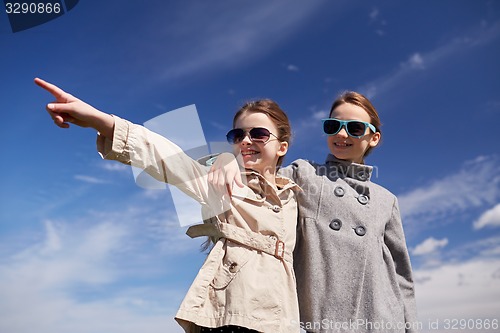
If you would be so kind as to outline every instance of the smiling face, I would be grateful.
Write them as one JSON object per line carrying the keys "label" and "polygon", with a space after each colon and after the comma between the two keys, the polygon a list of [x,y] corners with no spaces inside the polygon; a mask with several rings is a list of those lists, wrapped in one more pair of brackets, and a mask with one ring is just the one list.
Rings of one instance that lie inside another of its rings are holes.
{"label": "smiling face", "polygon": [[[374,133],[368,128],[367,128],[364,136],[360,138],[355,138],[348,135],[344,127],[335,135],[327,137],[327,143],[331,153],[338,159],[351,161],[357,163],[363,163],[363,159],[367,150],[371,147],[375,147],[379,143],[380,137],[380,132]],[[362,107],[348,103],[337,105],[331,112],[330,117],[342,120],[357,120],[369,123],[372,123],[369,115]]]}
{"label": "smiling face", "polygon": [[279,141],[275,136],[271,135],[268,141],[264,143],[260,142],[251,142],[248,132],[253,128],[260,127],[268,129],[273,134],[278,136],[278,128],[268,115],[260,112],[242,112],[234,122],[234,128],[240,128],[247,131],[245,136],[242,141],[233,145],[233,152],[244,168],[253,170],[259,173],[273,183],[276,171],[276,166],[279,158],[286,154],[288,147],[288,143]]}

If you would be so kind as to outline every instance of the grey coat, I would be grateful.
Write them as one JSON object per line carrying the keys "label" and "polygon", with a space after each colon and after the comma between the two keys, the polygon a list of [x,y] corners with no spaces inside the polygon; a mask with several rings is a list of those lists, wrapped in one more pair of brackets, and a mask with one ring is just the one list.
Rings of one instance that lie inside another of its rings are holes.
{"label": "grey coat", "polygon": [[411,267],[396,197],[386,189],[370,181],[372,167],[339,160],[330,154],[324,165],[297,159],[289,166],[280,170],[282,174],[294,180],[304,191],[299,196],[299,216],[296,247],[294,253],[294,265],[297,280],[301,325],[307,332],[415,332],[418,325]]}

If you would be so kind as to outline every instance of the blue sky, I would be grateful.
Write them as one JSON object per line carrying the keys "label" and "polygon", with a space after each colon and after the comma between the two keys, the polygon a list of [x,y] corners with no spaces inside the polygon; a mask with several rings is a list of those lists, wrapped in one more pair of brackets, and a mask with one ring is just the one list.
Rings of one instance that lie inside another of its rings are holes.
{"label": "blue sky", "polygon": [[290,114],[295,136],[286,163],[300,157],[322,162],[328,152],[319,122],[338,93],[344,90],[358,90],[371,98],[383,121],[383,142],[366,161],[376,167],[374,180],[398,196],[414,270],[420,319],[428,332],[428,321],[452,319],[499,319],[500,292],[500,130],[500,2],[491,0],[379,1],[158,1],[81,1],[73,10],[50,22],[22,32],[11,33],[6,14],[0,12],[0,75],[3,80],[0,107],[4,116],[1,138],[3,143],[0,233],[0,332],[37,333],[76,333],[181,332],[172,318],[205,256],[198,251],[201,241],[189,239],[180,226],[170,191],[145,189],[136,185],[130,168],[101,159],[95,149],[95,132],[87,129],[55,127],[43,108],[52,98],[33,84],[33,77],[43,77],[102,110],[141,124],[170,110],[195,103],[207,142],[223,141],[234,112],[245,100],[266,97],[276,100]]}

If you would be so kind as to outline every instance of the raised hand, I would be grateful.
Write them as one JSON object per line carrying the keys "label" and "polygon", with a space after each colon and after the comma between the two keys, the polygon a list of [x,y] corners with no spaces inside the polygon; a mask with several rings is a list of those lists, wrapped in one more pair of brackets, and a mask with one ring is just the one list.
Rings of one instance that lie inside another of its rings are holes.
{"label": "raised hand", "polygon": [[208,174],[208,182],[213,185],[221,191],[227,190],[231,195],[231,190],[234,184],[240,187],[244,187],[244,185],[238,163],[234,155],[230,153],[223,153],[218,156],[216,160],[213,164]]}
{"label": "raised hand", "polygon": [[113,137],[114,120],[112,116],[100,111],[56,86],[39,78],[35,78],[35,83],[53,95],[57,99],[46,106],[46,109],[56,125],[62,128],[70,128],[70,123],[82,127],[91,127],[97,130],[103,135],[109,138]]}

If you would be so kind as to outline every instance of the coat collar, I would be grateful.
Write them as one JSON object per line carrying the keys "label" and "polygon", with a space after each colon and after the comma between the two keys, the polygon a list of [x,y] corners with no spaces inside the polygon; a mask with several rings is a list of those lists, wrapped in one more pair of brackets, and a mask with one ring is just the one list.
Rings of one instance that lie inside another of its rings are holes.
{"label": "coat collar", "polygon": [[[263,189],[261,188],[266,187],[275,188],[272,184],[259,173],[252,170],[247,169],[241,171],[241,174],[247,178],[247,186],[255,190],[256,188]],[[278,188],[277,192],[285,191],[289,189],[296,190],[300,190],[300,187],[298,185],[288,178],[277,175],[275,181]]]}
{"label": "coat collar", "polygon": [[263,177],[263,176],[256,172],[251,170],[241,170],[242,174],[246,179],[246,185],[242,188],[235,186],[232,187],[232,197],[245,198],[254,201],[262,201],[269,200],[275,204],[282,206],[283,204],[295,196],[290,192],[292,191],[296,193],[303,190],[299,186],[289,179],[285,177],[276,176],[277,189]]}
{"label": "coat collar", "polygon": [[362,181],[369,181],[372,175],[373,167],[367,165],[355,163],[349,161],[337,159],[334,155],[328,154],[326,160],[326,164],[336,169],[338,173],[339,177],[343,178],[347,177],[356,179]]}

